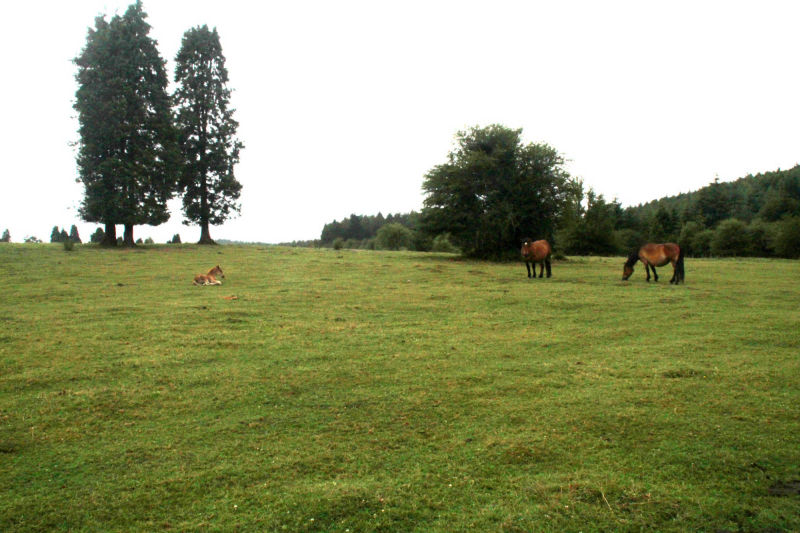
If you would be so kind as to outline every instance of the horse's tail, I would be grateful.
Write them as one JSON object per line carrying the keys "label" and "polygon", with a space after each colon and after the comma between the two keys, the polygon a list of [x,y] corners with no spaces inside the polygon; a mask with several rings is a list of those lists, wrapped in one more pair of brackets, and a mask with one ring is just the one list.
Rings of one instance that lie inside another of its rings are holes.
{"label": "horse's tail", "polygon": [[678,273],[677,280],[679,282],[683,282],[685,273],[684,264],[684,249],[679,246],[679,256],[676,265],[677,275]]}

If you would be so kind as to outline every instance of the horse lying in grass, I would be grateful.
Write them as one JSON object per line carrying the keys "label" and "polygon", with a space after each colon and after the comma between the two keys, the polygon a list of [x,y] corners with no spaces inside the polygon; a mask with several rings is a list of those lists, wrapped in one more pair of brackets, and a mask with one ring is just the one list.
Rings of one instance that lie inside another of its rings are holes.
{"label": "horse lying in grass", "polygon": [[632,252],[624,265],[622,280],[625,281],[632,275],[635,263],[640,260],[645,265],[647,276],[646,281],[650,282],[650,270],[652,269],[654,279],[657,283],[658,277],[655,267],[665,266],[667,263],[671,263],[673,267],[673,275],[670,281],[671,284],[678,284],[684,282],[684,254],[682,249],[675,243],[669,243],[659,244],[649,243],[644,245],[637,251]]}
{"label": "horse lying in grass", "polygon": [[222,270],[219,265],[218,265],[213,268],[209,270],[206,274],[199,274],[194,277],[193,284],[198,286],[215,285],[221,285],[222,283],[217,277],[224,279],[224,275]]}
{"label": "horse lying in grass", "polygon": [[547,278],[551,278],[551,265],[550,258],[552,251],[551,247],[546,240],[540,240],[534,241],[527,237],[523,242],[521,250],[521,254],[525,262],[529,278],[536,278],[536,263],[541,265],[539,277],[543,277],[545,267],[547,272]]}

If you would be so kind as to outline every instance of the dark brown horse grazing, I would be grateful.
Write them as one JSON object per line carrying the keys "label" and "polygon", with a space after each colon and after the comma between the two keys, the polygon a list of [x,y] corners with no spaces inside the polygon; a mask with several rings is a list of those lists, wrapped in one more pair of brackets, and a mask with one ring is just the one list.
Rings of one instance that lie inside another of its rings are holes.
{"label": "dark brown horse grazing", "polygon": [[525,262],[529,278],[536,277],[535,267],[538,262],[541,266],[539,277],[543,277],[545,266],[547,271],[547,277],[551,278],[551,265],[550,258],[552,251],[550,244],[545,240],[540,240],[534,241],[527,237],[523,242],[521,249],[521,254]]}
{"label": "dark brown horse grazing", "polygon": [[639,260],[645,265],[647,276],[647,281],[650,282],[650,272],[651,268],[656,282],[658,281],[658,277],[655,267],[661,267],[671,262],[674,270],[670,283],[678,284],[684,282],[684,254],[680,247],[674,243],[669,243],[659,244],[649,243],[644,245],[637,251],[631,253],[624,265],[622,280],[625,281],[632,275],[635,263]]}

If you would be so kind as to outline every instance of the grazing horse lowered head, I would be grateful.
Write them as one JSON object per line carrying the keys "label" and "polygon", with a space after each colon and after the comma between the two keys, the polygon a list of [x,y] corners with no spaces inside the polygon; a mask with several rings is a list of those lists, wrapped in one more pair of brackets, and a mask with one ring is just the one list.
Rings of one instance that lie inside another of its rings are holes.
{"label": "grazing horse lowered head", "polygon": [[221,285],[222,283],[217,277],[224,279],[224,275],[222,270],[219,265],[217,265],[211,269],[205,274],[199,274],[194,277],[193,284],[198,286],[213,285]]}
{"label": "grazing horse lowered head", "polygon": [[650,272],[651,268],[656,283],[658,278],[655,267],[665,266],[668,262],[672,264],[674,270],[673,275],[670,281],[671,284],[678,284],[684,282],[684,252],[677,244],[673,243],[656,244],[649,243],[644,245],[636,251],[632,252],[624,265],[622,280],[626,282],[633,272],[635,263],[640,260],[645,265],[647,277],[645,281],[650,282]]}
{"label": "grazing horse lowered head", "polygon": [[534,241],[527,237],[523,242],[521,249],[521,253],[522,257],[525,262],[529,278],[536,277],[535,269],[537,263],[541,265],[539,277],[543,277],[545,267],[547,272],[547,278],[551,278],[551,265],[550,258],[552,251],[550,244],[545,240],[540,240]]}

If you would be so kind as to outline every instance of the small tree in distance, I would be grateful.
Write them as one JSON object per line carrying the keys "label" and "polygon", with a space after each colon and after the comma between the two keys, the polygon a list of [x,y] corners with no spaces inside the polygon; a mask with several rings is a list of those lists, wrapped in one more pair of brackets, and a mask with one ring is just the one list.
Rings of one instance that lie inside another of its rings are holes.
{"label": "small tree in distance", "polygon": [[76,225],[72,225],[69,235],[69,240],[74,243],[80,243],[82,242],[78,232],[77,226]]}
{"label": "small tree in distance", "polygon": [[214,244],[208,225],[219,225],[240,209],[238,202],[242,186],[235,178],[233,170],[239,159],[239,152],[243,146],[235,137],[238,124],[233,118],[234,110],[228,108],[231,92],[227,87],[228,75],[218,33],[205,25],[188,30],[184,35],[181,47],[176,58],[175,82],[179,85],[173,97],[176,108],[176,124],[179,131],[179,143],[182,159],[182,170],[180,185],[183,191],[183,209],[186,219],[185,224],[198,223],[201,229],[199,244]]}
{"label": "small tree in distance", "polygon": [[8,229],[6,229],[2,235],[2,238],[0,238],[0,242],[4,242],[7,243],[11,241],[10,233]]}

